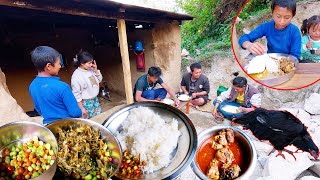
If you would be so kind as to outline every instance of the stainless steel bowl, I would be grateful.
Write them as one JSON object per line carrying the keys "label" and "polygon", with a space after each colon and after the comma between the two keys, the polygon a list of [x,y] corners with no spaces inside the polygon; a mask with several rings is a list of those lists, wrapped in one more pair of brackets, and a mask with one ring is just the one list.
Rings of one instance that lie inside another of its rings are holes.
{"label": "stainless steel bowl", "polygon": [[117,166],[117,168],[110,177],[114,175],[119,168],[121,163],[122,157],[122,150],[118,141],[112,133],[106,128],[100,124],[90,120],[77,118],[69,118],[71,119],[66,119],[58,120],[47,125],[45,126],[49,129],[50,129],[55,136],[58,137],[58,130],[62,128],[62,129],[67,128],[67,129],[71,127],[74,129],[75,128],[83,126],[84,124],[92,126],[94,130],[100,130],[101,137],[105,140],[103,141],[113,144],[107,147],[113,147],[112,151],[116,152],[120,155],[119,157],[113,156],[114,162]]}
{"label": "stainless steel bowl", "polygon": [[[56,156],[57,156],[57,154],[58,148],[56,139],[52,132],[47,128],[37,123],[30,122],[26,121],[17,121],[1,126],[0,129],[0,153],[5,148],[18,142],[23,142],[28,141],[33,138],[31,137],[38,136],[40,140],[46,143],[50,144]],[[39,176],[36,178],[33,179],[35,180],[52,179],[56,171],[57,164],[56,159],[54,163],[48,170],[47,170]]]}
{"label": "stainless steel bowl", "polygon": [[[195,154],[196,149],[197,145],[197,134],[195,129],[191,121],[184,113],[177,109],[171,106],[162,103],[150,102],[144,102],[140,103],[136,103],[126,106],[110,115],[108,119],[102,124],[112,132],[115,133],[122,130],[122,123],[126,120],[131,110],[138,107],[147,107],[156,113],[165,118],[174,118],[178,120],[178,127],[182,135],[179,138],[177,147],[172,154],[173,158],[171,162],[168,166],[161,169],[150,174],[143,174],[139,179],[174,179],[180,174],[189,166],[192,161]],[[119,174],[116,174],[116,176],[122,179],[127,179]]]}
{"label": "stainless steel bowl", "polygon": [[[287,54],[279,53],[267,53],[272,57],[278,58],[281,57],[285,57],[289,59],[287,60],[294,62],[295,66],[295,70],[294,70],[289,73],[285,74],[281,76],[269,78],[267,76],[266,79],[260,80],[256,80],[263,84],[269,86],[274,86],[282,84],[286,82],[292,78],[299,64],[299,60],[295,57],[291,55]],[[250,56],[248,57],[250,60],[254,58],[256,56]]]}
{"label": "stainless steel bowl", "polygon": [[[199,142],[196,154],[198,153],[199,148],[205,140],[214,135],[215,135],[221,130],[228,128],[232,129],[234,132],[236,140],[238,141],[243,151],[244,161],[244,167],[242,167],[240,175],[237,179],[240,180],[247,180],[252,174],[256,166],[257,160],[257,155],[256,150],[252,141],[243,131],[237,128],[230,126],[226,126],[220,125],[222,126],[214,126],[210,128],[204,130],[199,134],[198,135],[198,140]],[[201,170],[198,164],[196,156],[193,161],[191,166],[196,175],[201,179],[209,179]]]}

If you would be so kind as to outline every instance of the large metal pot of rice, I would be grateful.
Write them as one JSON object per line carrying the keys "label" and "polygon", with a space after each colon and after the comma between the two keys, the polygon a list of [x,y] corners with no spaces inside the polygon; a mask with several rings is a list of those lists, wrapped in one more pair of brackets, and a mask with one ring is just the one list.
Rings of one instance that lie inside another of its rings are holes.
{"label": "large metal pot of rice", "polygon": [[[144,156],[151,161],[157,161],[144,154],[154,154],[151,156],[159,157],[168,163],[156,170],[151,172],[144,171],[144,173],[138,176],[130,177],[123,175],[121,169],[116,174],[116,176],[121,179],[173,179],[180,175],[191,163],[195,154],[197,143],[197,134],[194,126],[189,118],[181,111],[169,105],[153,102],[141,102],[128,105],[117,111],[107,118],[103,124],[106,127],[113,133],[116,134],[117,138],[120,142],[121,146],[124,152],[127,148],[134,151],[138,157],[142,160]],[[163,145],[173,149],[168,152],[169,157],[163,158],[161,153],[167,150],[160,146]],[[132,148],[127,144],[124,145],[124,141],[129,141],[134,138]],[[137,133],[132,137],[123,137],[123,133],[127,135],[135,131]],[[143,142],[147,142],[146,147],[137,146],[142,144],[144,146]],[[144,168],[144,170],[148,170],[148,163]],[[173,142],[177,140],[176,144],[168,143],[166,142]],[[146,152],[142,153],[138,150],[146,150]]]}

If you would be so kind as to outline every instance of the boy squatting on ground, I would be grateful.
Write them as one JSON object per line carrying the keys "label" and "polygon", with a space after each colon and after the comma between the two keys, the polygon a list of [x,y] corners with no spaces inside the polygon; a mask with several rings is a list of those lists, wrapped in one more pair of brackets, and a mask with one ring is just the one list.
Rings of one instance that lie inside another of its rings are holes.
{"label": "boy squatting on ground", "polygon": [[200,106],[205,104],[208,100],[208,95],[210,91],[210,84],[208,78],[204,75],[202,73],[201,64],[197,62],[196,62],[190,65],[190,67],[191,73],[186,73],[183,77],[180,84],[181,86],[182,92],[187,95],[191,96],[192,100],[191,98],[190,105],[193,106]]}

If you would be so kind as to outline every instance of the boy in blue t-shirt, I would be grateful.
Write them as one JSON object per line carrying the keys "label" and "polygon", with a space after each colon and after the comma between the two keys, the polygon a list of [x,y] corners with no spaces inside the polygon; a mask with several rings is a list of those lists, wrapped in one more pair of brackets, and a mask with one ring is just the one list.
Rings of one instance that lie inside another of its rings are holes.
{"label": "boy in blue t-shirt", "polygon": [[[239,40],[239,45],[243,48],[248,50],[253,54],[257,55],[261,55],[267,52],[270,53],[280,53],[289,54],[299,59],[300,55],[301,45],[301,37],[299,28],[291,23],[291,21],[294,16],[296,12],[296,0],[272,0],[271,8],[272,12],[273,20],[262,24],[248,34],[242,35]],[[253,42],[256,40],[264,36],[265,36],[267,40],[267,47],[258,42]]]}
{"label": "boy in blue t-shirt", "polygon": [[57,77],[59,71],[61,67],[60,62],[60,54],[54,49],[50,47],[46,46],[39,46],[34,49],[31,53],[31,59],[38,73],[36,77],[31,83],[29,88],[29,92],[33,100],[36,111],[43,116],[43,124],[50,123],[58,119],[69,118],[76,118],[81,117],[82,113],[78,106],[77,102],[73,94],[69,85],[64,82],[60,81],[59,77]]}

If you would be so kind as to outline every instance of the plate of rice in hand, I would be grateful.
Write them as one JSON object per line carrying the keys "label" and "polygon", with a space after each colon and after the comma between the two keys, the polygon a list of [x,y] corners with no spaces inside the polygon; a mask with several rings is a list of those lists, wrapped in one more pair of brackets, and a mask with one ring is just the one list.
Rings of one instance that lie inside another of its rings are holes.
{"label": "plate of rice in hand", "polygon": [[174,105],[174,101],[172,99],[166,98],[162,100],[162,103],[170,105]]}
{"label": "plate of rice in hand", "polygon": [[179,95],[178,99],[181,101],[186,101],[190,100],[190,96],[189,96],[185,94],[180,94],[182,95]]}
{"label": "plate of rice in hand", "polygon": [[221,109],[227,112],[234,114],[241,112],[240,108],[236,106],[226,105],[227,106],[223,106]]}
{"label": "plate of rice in hand", "polygon": [[179,110],[169,105],[163,103],[149,102],[143,102],[139,103],[136,103],[126,106],[112,114],[103,124],[107,128],[116,136],[119,141],[124,154],[121,166],[116,176],[121,179],[173,179],[182,173],[191,163],[196,151],[197,143],[197,133],[190,119],[183,113]]}

